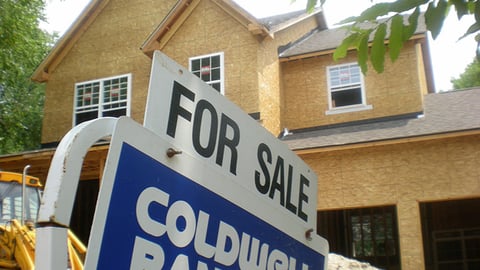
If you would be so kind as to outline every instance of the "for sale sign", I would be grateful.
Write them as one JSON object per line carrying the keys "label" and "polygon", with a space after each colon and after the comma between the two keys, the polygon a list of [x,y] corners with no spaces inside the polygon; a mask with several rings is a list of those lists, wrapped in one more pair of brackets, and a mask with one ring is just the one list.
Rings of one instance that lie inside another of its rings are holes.
{"label": "for sale sign", "polygon": [[237,183],[258,196],[265,203],[284,212],[287,217],[298,221],[298,226],[312,228],[316,227],[317,176],[304,162],[285,145],[234,104],[214,89],[158,51],[154,53],[144,126],[171,143],[180,150],[196,156],[212,169],[233,178]]}
{"label": "for sale sign", "polygon": [[[247,269],[324,269],[327,249],[325,241],[314,234],[310,240],[300,241],[273,226],[269,222],[258,217],[260,212],[267,212],[274,218],[273,223],[283,223],[290,227],[296,223],[287,218],[279,218],[282,214],[266,205],[259,204],[255,195],[214,171],[208,171],[202,163],[197,161],[194,156],[183,153],[170,158],[165,154],[174,146],[127,118],[121,118],[118,123],[114,135],[102,184],[87,256],[86,269]],[[218,188],[211,187],[218,184]]]}
{"label": "for sale sign", "polygon": [[315,234],[317,177],[294,153],[223,96],[165,56],[155,52],[144,128],[128,118],[120,118],[114,132],[103,177],[87,254],[86,269],[266,269],[312,270],[326,268],[328,249],[328,242]]}

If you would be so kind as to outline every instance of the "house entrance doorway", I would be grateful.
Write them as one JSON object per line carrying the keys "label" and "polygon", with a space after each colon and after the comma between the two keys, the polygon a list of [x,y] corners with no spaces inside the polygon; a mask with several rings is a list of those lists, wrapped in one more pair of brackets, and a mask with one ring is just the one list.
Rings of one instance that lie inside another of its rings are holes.
{"label": "house entrance doorway", "polygon": [[433,270],[454,269],[463,270],[480,269],[480,198],[449,201],[435,202],[426,202],[420,204],[425,260],[425,266],[426,270]]}
{"label": "house entrance doorway", "polygon": [[97,198],[99,190],[99,180],[97,179],[95,180],[85,180],[79,181],[77,192],[73,209],[70,223],[70,227],[79,239],[86,245],[88,244],[89,237],[94,215]]}

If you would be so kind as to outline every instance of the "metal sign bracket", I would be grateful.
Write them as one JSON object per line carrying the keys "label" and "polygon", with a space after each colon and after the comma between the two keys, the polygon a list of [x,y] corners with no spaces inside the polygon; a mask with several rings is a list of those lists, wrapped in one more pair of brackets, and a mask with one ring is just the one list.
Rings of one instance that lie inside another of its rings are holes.
{"label": "metal sign bracket", "polygon": [[67,133],[61,141],[54,154],[48,174],[40,208],[39,210],[36,233],[36,248],[35,265],[37,270],[44,270],[67,269],[67,230],[69,226],[70,219],[80,175],[84,158],[90,147],[94,145],[98,140],[111,136],[117,122],[117,118],[106,117],[85,122],[76,126]]}

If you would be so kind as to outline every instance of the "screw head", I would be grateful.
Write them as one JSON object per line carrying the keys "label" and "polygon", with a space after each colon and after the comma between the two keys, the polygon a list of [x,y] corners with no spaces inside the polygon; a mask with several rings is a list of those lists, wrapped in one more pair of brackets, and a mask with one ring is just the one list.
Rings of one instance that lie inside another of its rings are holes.
{"label": "screw head", "polygon": [[183,151],[176,150],[172,148],[168,148],[166,153],[167,157],[171,158],[176,155],[179,154],[183,153],[181,152]]}

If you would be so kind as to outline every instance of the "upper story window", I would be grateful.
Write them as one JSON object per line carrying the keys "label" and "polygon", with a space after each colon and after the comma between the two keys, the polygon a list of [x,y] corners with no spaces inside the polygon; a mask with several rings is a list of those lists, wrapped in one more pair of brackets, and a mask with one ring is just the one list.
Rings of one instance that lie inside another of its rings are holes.
{"label": "upper story window", "polygon": [[222,94],[224,94],[224,57],[223,52],[218,53],[200,56],[189,58],[189,68],[192,73],[200,78],[204,81]]}
{"label": "upper story window", "polygon": [[372,109],[372,106],[366,104],[365,89],[363,78],[360,68],[356,63],[349,63],[351,64],[346,64],[327,67],[328,88],[329,102],[329,110],[326,114],[349,112],[368,109]]}
{"label": "upper story window", "polygon": [[100,117],[117,117],[130,114],[130,109],[131,74],[124,75],[85,82],[75,84],[74,125]]}

